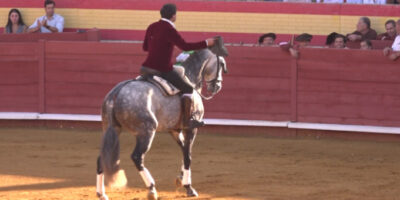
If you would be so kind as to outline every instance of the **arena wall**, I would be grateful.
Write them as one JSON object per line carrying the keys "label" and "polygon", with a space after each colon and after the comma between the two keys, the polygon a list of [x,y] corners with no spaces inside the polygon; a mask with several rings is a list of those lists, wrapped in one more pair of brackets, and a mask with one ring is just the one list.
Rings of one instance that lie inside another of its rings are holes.
{"label": "arena wall", "polygon": [[[188,40],[198,40],[217,35],[222,35],[230,43],[255,43],[260,35],[267,32],[274,32],[278,34],[278,41],[287,41],[295,34],[306,32],[314,35],[313,44],[324,44],[326,34],[336,32],[345,34],[354,31],[356,23],[360,16],[370,16],[372,23],[372,27],[379,32],[384,32],[384,24],[387,19],[399,19],[398,5],[362,5],[340,4],[314,4],[292,3],[258,2],[195,1],[171,0],[177,4],[179,10],[177,23],[177,27]],[[159,8],[166,2],[162,0],[143,1],[139,0],[88,0],[82,1],[56,0],[57,6],[57,12],[64,16],[66,31],[76,31],[76,29],[90,29],[95,27],[101,30],[103,39],[116,40],[143,40],[145,28],[151,23],[159,19]],[[17,1],[0,1],[0,22],[6,24],[8,12],[11,8],[19,8],[22,12],[23,18],[27,24],[32,24],[36,17],[43,15],[43,1],[33,0],[21,0]]]}
{"label": "arena wall", "polygon": [[[228,46],[230,55],[227,59],[229,73],[224,76],[223,89],[214,99],[205,102],[206,114],[209,124],[244,125],[246,120],[256,126],[269,126],[260,122],[270,121],[270,126],[318,129],[323,129],[324,124],[350,125],[347,127],[357,129],[353,125],[392,127],[396,129],[376,130],[378,132],[399,132],[400,122],[400,86],[398,78],[400,74],[399,61],[391,61],[384,57],[381,51],[375,50],[368,51],[307,48],[300,50],[300,59],[294,59],[288,53],[277,47],[260,47]],[[42,120],[51,119],[66,119],[53,114],[72,114],[99,115],[101,102],[107,92],[118,82],[136,77],[140,66],[145,57],[139,43],[111,43],[93,42],[41,41],[34,43],[3,43],[0,52],[0,111],[5,119],[13,118],[5,112],[39,113]],[[375,128],[361,127],[367,133]],[[32,119],[38,119],[38,115],[31,115]],[[325,127],[327,131],[333,127]],[[92,121],[100,120],[96,117]],[[289,124],[294,121],[298,124]]]}

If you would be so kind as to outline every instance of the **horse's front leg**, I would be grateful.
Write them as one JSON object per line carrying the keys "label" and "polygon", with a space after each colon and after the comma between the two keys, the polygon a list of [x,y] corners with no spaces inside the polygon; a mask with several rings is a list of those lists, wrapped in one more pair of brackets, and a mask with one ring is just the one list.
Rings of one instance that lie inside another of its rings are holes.
{"label": "horse's front leg", "polygon": [[182,173],[182,185],[185,187],[187,194],[188,197],[196,197],[199,195],[193,187],[192,188],[191,171],[190,167],[191,163],[191,155],[193,143],[198,129],[196,128],[192,130],[185,130],[184,133],[184,139],[183,144],[181,147],[183,154],[183,163],[182,170],[181,175]]}

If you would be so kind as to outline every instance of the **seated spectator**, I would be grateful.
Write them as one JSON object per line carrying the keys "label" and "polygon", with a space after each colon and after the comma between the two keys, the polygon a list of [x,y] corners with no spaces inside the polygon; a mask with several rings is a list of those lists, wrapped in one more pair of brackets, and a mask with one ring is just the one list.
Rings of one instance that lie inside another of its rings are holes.
{"label": "seated spectator", "polygon": [[333,48],[341,49],[346,48],[346,38],[345,36],[341,34],[337,34],[335,37],[334,43],[333,44]]}
{"label": "seated spectator", "polygon": [[363,50],[368,50],[372,49],[372,44],[370,40],[364,40],[360,42],[360,49]]}
{"label": "seated spectator", "polygon": [[361,17],[358,22],[357,25],[357,30],[352,33],[347,35],[347,38],[351,41],[359,41],[367,39],[371,40],[375,40],[377,38],[377,34],[375,30],[371,29],[371,23],[369,18],[367,17]]}
{"label": "seated spectator", "polygon": [[331,33],[327,36],[326,43],[325,43],[327,47],[332,47],[336,37],[337,34],[338,36],[338,33],[334,32]]}
{"label": "seated spectator", "polygon": [[390,40],[394,41],[394,38],[395,40],[397,34],[396,33],[396,22],[393,20],[388,20],[387,22],[386,20],[385,26],[386,32],[379,35],[378,35],[377,39],[380,40]]}
{"label": "seated spectator", "polygon": [[[383,50],[384,56],[388,56],[389,54],[389,59],[394,60],[396,60],[399,56],[400,58],[400,34],[398,34],[395,39],[393,43],[391,48],[389,47],[388,47]],[[397,20],[396,25],[396,32],[399,33],[400,33],[400,20]]]}
{"label": "seated spectator", "polygon": [[264,34],[261,36],[260,37],[258,41],[259,45],[270,46],[275,45],[276,34],[272,33],[266,33],[268,34]]}
{"label": "seated spectator", "polygon": [[44,6],[45,8],[46,15],[40,17],[36,19],[34,23],[29,27],[28,32],[32,33],[35,32],[47,33],[58,32],[63,32],[64,24],[64,19],[63,17],[59,15],[54,13],[55,6],[55,2],[52,0],[45,0]]}
{"label": "seated spectator", "polygon": [[4,32],[5,34],[18,33],[24,33],[27,31],[27,27],[23,21],[22,17],[19,10],[17,9],[11,9],[9,12],[8,17],[8,21],[5,27]]}

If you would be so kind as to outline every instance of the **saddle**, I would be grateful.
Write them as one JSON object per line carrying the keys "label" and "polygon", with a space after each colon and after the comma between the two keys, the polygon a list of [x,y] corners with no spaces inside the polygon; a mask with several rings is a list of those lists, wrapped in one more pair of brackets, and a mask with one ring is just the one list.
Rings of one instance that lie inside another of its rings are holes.
{"label": "saddle", "polygon": [[[172,96],[177,95],[180,91],[180,90],[166,80],[160,76],[160,72],[156,70],[146,67],[142,66],[140,70],[141,75],[137,78],[135,79],[138,80],[147,81],[158,87],[165,97],[166,96]],[[184,68],[180,66],[174,65],[173,70],[177,71],[180,76],[189,83],[190,83],[185,75],[185,70]]]}

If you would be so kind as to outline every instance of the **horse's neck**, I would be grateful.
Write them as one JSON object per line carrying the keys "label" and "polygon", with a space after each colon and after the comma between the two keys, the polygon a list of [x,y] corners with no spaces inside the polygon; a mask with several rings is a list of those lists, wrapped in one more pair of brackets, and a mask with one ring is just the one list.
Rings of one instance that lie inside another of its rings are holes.
{"label": "horse's neck", "polygon": [[208,53],[206,49],[202,50],[197,51],[189,57],[187,61],[184,65],[185,70],[185,74],[192,83],[196,85],[196,87],[199,87],[199,84],[202,80],[202,73],[201,75],[203,68],[202,70],[203,65],[207,59],[209,55],[209,51]]}

